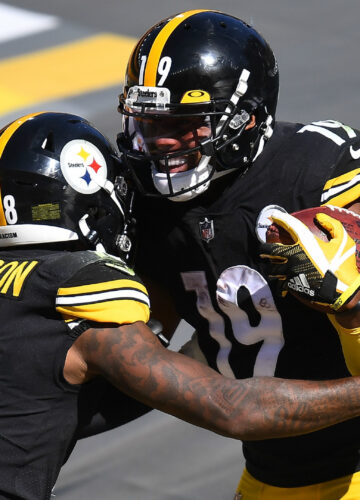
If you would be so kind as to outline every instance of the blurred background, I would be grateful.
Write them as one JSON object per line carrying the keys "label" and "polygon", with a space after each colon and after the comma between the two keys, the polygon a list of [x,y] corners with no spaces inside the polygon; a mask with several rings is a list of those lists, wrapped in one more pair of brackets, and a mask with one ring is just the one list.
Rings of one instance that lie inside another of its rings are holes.
{"label": "blurred background", "polygon": [[[100,1],[90,0],[13,0],[6,2],[0,1],[0,128],[12,120],[27,113],[41,110],[70,112],[81,115],[90,120],[113,141],[120,125],[120,118],[117,112],[117,97],[121,90],[128,56],[137,39],[158,20],[184,10],[199,8],[217,9],[239,17],[251,24],[267,39],[277,56],[280,73],[280,94],[277,118],[284,120],[306,122],[328,119],[336,119],[360,128],[359,105],[360,74],[359,67],[360,32],[358,26],[360,15],[359,0],[334,1],[329,0],[200,0],[196,2],[181,0],[104,0]],[[232,499],[243,465],[241,443],[215,435],[154,411],[150,414],[117,430],[80,442],[60,475],[55,491],[57,498],[64,500],[113,500],[117,499],[136,500],[221,500]],[[177,333],[171,347],[176,350],[191,332],[184,324]]]}

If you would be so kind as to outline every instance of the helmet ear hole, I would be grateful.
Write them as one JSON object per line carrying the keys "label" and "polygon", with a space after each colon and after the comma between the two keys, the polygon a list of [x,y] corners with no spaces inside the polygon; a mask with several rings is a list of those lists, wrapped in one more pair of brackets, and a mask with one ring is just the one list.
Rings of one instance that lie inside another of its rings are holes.
{"label": "helmet ear hole", "polygon": [[98,213],[99,211],[98,207],[94,206],[93,207],[89,207],[88,212],[89,216],[95,219],[99,218],[98,217]]}
{"label": "helmet ear hole", "polygon": [[104,207],[98,206],[100,207],[95,206],[88,208],[88,213],[90,217],[97,221],[98,220],[100,220],[109,215],[111,215],[110,211],[108,210]]}

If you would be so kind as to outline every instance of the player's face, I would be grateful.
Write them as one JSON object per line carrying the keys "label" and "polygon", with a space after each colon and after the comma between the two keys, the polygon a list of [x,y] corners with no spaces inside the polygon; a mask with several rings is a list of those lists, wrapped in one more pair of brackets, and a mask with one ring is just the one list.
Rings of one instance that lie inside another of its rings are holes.
{"label": "player's face", "polygon": [[[161,137],[157,137],[154,144],[156,148],[157,152],[163,153],[187,151],[197,147],[202,140],[209,138],[211,134],[211,130],[208,124],[205,123],[201,120],[192,118],[188,123],[185,119],[184,129],[188,124],[189,128],[187,130],[175,130],[167,129],[167,132]],[[201,154],[199,150],[190,153],[190,152],[181,156],[177,156],[168,160],[168,166],[170,173],[186,171],[196,167],[200,160]],[[165,166],[160,159],[158,169],[163,172]]]}
{"label": "player's face", "polygon": [[[193,116],[189,117],[159,116],[136,119],[134,125],[137,130],[138,146],[139,149],[143,148],[149,153],[154,156],[159,156],[159,160],[155,162],[157,169],[161,172],[168,171],[171,173],[181,172],[195,168],[200,161],[201,155],[200,150],[190,151],[199,146],[201,142],[211,136],[211,130],[209,118],[205,116],[203,117]],[[167,159],[160,159],[163,154],[167,154]]]}

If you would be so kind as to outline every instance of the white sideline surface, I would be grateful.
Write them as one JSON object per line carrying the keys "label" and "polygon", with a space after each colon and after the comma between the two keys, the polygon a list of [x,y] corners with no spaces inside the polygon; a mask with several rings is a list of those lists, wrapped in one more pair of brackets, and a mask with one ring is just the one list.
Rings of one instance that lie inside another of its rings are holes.
{"label": "white sideline surface", "polygon": [[0,3],[0,43],[3,42],[23,37],[54,28],[60,23],[59,18],[50,15],[42,14],[7,5],[8,4]]}

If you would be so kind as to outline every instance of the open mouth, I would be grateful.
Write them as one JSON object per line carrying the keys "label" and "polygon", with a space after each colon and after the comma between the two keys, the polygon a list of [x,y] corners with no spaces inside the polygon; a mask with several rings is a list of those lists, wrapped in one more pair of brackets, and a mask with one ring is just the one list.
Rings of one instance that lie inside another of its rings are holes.
{"label": "open mouth", "polygon": [[165,172],[166,172],[167,169],[170,173],[173,173],[185,171],[189,169],[188,160],[187,158],[183,157],[176,157],[178,158],[174,158],[165,160],[159,160],[159,163],[160,171]]}
{"label": "open mouth", "polygon": [[170,157],[159,159],[157,163],[158,167],[157,167],[160,172],[168,172],[173,173],[182,172],[193,169],[198,165],[201,158],[201,155],[199,151],[196,151],[189,154],[185,154],[182,156]]}

